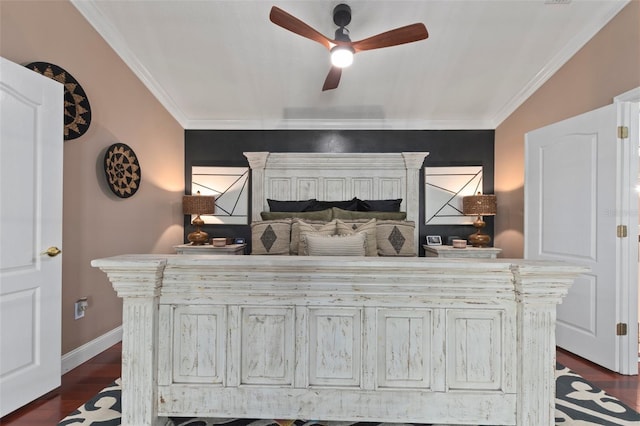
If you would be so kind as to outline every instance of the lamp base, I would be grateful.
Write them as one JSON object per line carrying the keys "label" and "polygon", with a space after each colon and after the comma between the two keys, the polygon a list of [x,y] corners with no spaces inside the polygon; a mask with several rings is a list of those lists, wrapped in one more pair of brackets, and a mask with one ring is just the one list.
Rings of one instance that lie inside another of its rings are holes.
{"label": "lamp base", "polygon": [[485,222],[483,221],[481,216],[477,216],[479,217],[474,221],[473,225],[476,229],[476,233],[470,235],[468,239],[470,244],[474,247],[478,247],[483,248],[488,246],[491,241],[491,237],[488,235],[481,232],[483,227],[485,227]]}
{"label": "lamp base", "polygon": [[491,241],[491,237],[490,236],[486,234],[474,233],[469,236],[469,240],[470,244],[474,247],[478,247],[483,248],[487,247]]}
{"label": "lamp base", "polygon": [[207,243],[209,239],[209,235],[204,231],[201,230],[201,226],[204,225],[204,221],[200,217],[200,215],[196,215],[198,216],[193,220],[192,224],[196,227],[196,230],[187,236],[187,240],[191,242],[192,245],[203,245]]}
{"label": "lamp base", "polygon": [[188,233],[187,240],[193,245],[203,245],[207,243],[209,239],[209,235],[205,232],[200,230],[198,230],[189,234]]}

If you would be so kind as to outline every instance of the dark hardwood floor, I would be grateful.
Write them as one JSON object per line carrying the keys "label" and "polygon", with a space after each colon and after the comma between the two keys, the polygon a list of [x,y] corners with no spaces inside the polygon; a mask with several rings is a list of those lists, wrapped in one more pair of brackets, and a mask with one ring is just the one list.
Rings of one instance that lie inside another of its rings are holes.
{"label": "dark hardwood floor", "polygon": [[[121,344],[117,344],[104,352],[66,374],[62,378],[62,386],[24,407],[0,419],[0,424],[8,426],[52,426],[93,396],[120,376],[121,354]],[[557,361],[581,375],[590,382],[616,397],[635,410],[640,412],[640,383],[639,376],[624,376],[613,373],[565,351],[558,349],[557,354]]]}
{"label": "dark hardwood floor", "polygon": [[60,387],[22,408],[0,419],[0,425],[31,426],[55,426],[58,422],[108,385],[121,375],[121,343],[118,343],[85,363],[70,371],[62,376]]}
{"label": "dark hardwood floor", "polygon": [[602,389],[610,395],[614,396],[631,408],[640,413],[640,376],[626,376],[618,374],[592,363],[571,353],[558,348],[556,352],[556,361],[569,368],[580,375],[593,384]]}

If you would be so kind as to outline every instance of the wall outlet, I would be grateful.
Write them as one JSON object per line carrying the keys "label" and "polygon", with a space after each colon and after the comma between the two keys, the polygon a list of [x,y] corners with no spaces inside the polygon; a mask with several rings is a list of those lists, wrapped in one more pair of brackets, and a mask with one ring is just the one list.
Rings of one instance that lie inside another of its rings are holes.
{"label": "wall outlet", "polygon": [[75,320],[77,320],[84,317],[85,316],[85,312],[88,306],[88,303],[87,298],[82,298],[78,300],[77,300],[74,305],[74,316]]}

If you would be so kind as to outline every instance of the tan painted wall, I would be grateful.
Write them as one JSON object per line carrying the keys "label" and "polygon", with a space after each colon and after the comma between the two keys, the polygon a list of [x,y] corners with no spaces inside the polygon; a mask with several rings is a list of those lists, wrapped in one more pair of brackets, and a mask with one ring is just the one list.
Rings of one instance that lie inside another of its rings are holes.
{"label": "tan painted wall", "polygon": [[503,257],[523,258],[524,200],[524,136],[526,132],[612,103],[613,97],[640,86],[640,0],[633,0],[536,92],[496,129],[495,138],[495,191],[498,201],[498,212],[495,218],[495,245],[503,249]]}
{"label": "tan painted wall", "polygon": [[[92,121],[88,132],[79,138],[64,143],[62,330],[62,354],[67,353],[121,325],[122,306],[104,273],[89,266],[92,259],[126,253],[173,253],[172,246],[181,243],[183,238],[181,204],[184,187],[184,133],[182,128],[152,95],[73,6],[66,0],[44,1],[14,1],[0,0],[0,55],[19,64],[40,61],[52,63],[64,68],[78,80],[87,94],[92,109]],[[130,145],[138,156],[142,171],[142,181],[139,191],[130,199],[121,199],[112,194],[105,183],[102,161],[106,148],[117,141]],[[76,299],[88,295],[90,305],[84,319],[73,320],[73,305]]]}

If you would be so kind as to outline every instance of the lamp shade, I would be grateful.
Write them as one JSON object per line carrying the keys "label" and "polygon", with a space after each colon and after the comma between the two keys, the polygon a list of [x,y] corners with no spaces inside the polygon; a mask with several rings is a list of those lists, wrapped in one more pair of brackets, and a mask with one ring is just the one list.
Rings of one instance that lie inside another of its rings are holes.
{"label": "lamp shade", "polygon": [[496,196],[487,194],[476,194],[478,195],[467,196],[463,197],[463,215],[487,216],[491,216],[495,215],[497,211]]}
{"label": "lamp shade", "polygon": [[215,196],[189,195],[185,195],[182,202],[183,208],[183,213],[186,215],[190,214],[197,215],[204,215],[211,214],[215,213]]}

